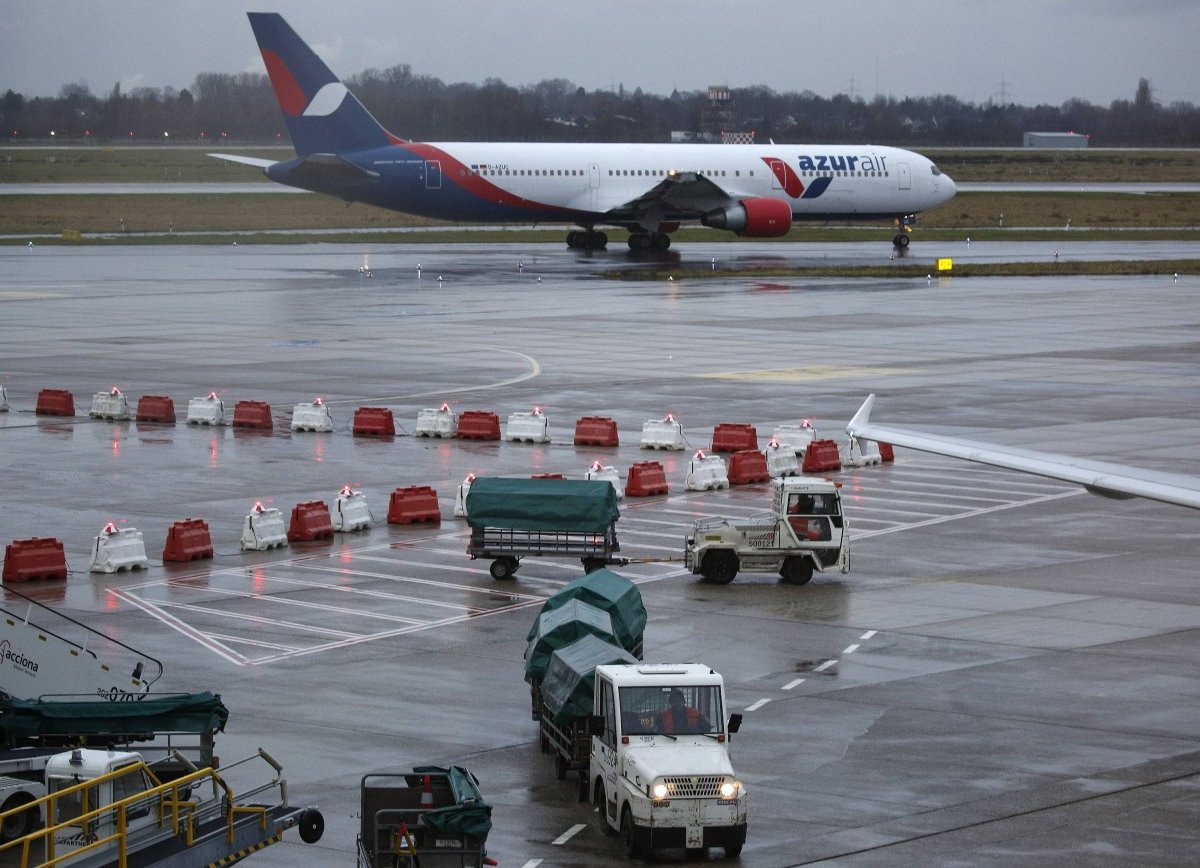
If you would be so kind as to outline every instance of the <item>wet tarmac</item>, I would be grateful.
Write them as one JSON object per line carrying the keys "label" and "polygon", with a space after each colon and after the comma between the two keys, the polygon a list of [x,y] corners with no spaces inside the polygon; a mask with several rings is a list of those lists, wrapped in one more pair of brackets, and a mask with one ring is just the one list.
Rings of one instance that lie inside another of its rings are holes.
{"label": "wet tarmac", "polygon": [[[810,418],[820,434],[844,441],[841,427],[871,390],[878,421],[1200,476],[1200,278],[1182,277],[775,279],[746,274],[751,264],[887,260],[887,245],[682,245],[664,261],[679,265],[675,280],[637,280],[647,261],[617,250],[585,257],[554,245],[350,245],[0,249],[0,379],[12,409],[0,415],[0,541],[55,535],[64,542],[72,572],[67,581],[27,583],[18,589],[163,660],[166,673],[154,689],[219,691],[232,713],[218,753],[233,760],[262,745],[283,762],[293,802],[318,802],[327,822],[321,843],[303,846],[292,833],[250,865],[352,865],[360,776],[430,763],[470,767],[494,809],[489,852],[507,867],[620,865],[626,862],[538,747],[523,672],[524,637],[542,599],[582,573],[578,562],[527,559],[513,582],[497,582],[465,554],[465,523],[452,517],[456,488],[468,474],[581,474],[596,459],[625,471],[637,460],[662,460],[672,489],[667,496],[624,500],[618,531],[626,557],[676,558],[693,519],[768,510],[767,485],[691,493],[683,488],[689,454],[639,451],[641,423],[675,413],[692,449],[706,447],[717,422],[752,422],[764,443],[773,426]],[[747,717],[731,751],[751,795],[750,837],[737,864],[1193,865],[1200,837],[1200,618],[1195,561],[1197,512],[1142,501],[1108,502],[1055,482],[899,450],[894,465],[841,471],[852,536],[852,571],[789,587],[770,574],[741,574],[730,586],[707,586],[670,561],[620,568],[641,586],[648,612],[646,660],[706,662],[725,675],[730,705]],[[243,519],[257,500],[288,513],[296,502],[332,499],[344,484],[364,491],[378,523],[371,530],[258,554],[238,551]],[[540,406],[551,420],[549,445],[430,440],[411,436],[419,409],[442,404],[508,415]],[[181,420],[175,426],[87,419],[92,394],[116,386],[129,395],[170,395]],[[92,540],[108,520],[144,533],[150,569],[109,575],[87,573]],[[184,425],[187,401],[214,391],[226,402],[269,401],[273,432]],[[169,524],[193,516],[207,520],[218,556],[211,561],[163,565],[159,557]],[[441,525],[395,526],[382,523],[392,489],[418,483],[438,490]],[[1038,245],[915,243],[909,261],[1027,258]],[[1060,245],[1060,256],[1196,257],[1196,244]],[[389,406],[404,433],[384,440],[351,437],[348,425],[357,406]],[[621,434],[618,448],[574,447],[574,421],[587,414],[613,417]],[[332,407],[333,433],[290,432],[291,408],[319,396]],[[65,420],[32,414],[41,388],[71,389],[78,415]],[[684,851],[665,851],[657,862],[694,865]]]}

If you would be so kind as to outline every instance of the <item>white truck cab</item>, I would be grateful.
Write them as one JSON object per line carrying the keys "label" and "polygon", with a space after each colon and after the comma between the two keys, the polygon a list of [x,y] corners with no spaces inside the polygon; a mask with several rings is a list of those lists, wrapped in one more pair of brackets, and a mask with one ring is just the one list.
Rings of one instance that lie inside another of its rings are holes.
{"label": "white truck cab", "polygon": [[806,585],[815,571],[837,568],[843,573],[849,572],[849,532],[843,513],[839,484],[824,478],[786,477],[772,480],[772,510],[770,514],[737,521],[721,518],[699,520],[685,539],[685,566],[711,583],[727,584],[740,572],[778,572],[786,583]]}
{"label": "white truck cab", "polygon": [[729,737],[740,728],[741,714],[727,717],[722,676],[704,664],[680,664],[603,665],[596,667],[592,748],[589,771],[593,804],[599,807],[599,824],[604,835],[620,834],[628,857],[641,857],[658,848],[723,848],[728,857],[737,857],[745,843],[749,795],[735,774],[729,756]]}
{"label": "white truck cab", "polygon": [[[46,766],[46,789],[49,796],[90,780],[99,781],[95,786],[79,789],[53,801],[54,824],[72,822],[54,836],[54,845],[64,851],[82,847],[112,835],[116,818],[113,812],[104,812],[91,821],[79,821],[87,813],[146,791],[157,785],[146,772],[142,756],[135,752],[86,749],[77,749],[51,757]],[[143,827],[157,824],[156,799],[148,798],[143,803],[135,802],[125,809],[126,830],[131,833]]]}

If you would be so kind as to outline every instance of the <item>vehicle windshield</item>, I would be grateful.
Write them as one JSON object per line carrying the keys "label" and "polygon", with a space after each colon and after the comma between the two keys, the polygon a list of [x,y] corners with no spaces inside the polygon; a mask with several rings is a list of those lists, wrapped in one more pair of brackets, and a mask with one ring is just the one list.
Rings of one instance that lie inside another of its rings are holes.
{"label": "vehicle windshield", "polygon": [[787,509],[788,515],[840,515],[838,499],[833,493],[790,493],[788,497]]}
{"label": "vehicle windshield", "polygon": [[714,685],[698,686],[621,687],[619,692],[623,735],[723,734],[724,727],[719,688]]}

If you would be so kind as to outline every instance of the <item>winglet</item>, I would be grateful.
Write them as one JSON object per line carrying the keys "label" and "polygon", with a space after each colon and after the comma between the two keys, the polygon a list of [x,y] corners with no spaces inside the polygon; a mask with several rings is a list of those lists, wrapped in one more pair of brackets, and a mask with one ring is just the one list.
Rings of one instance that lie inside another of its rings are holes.
{"label": "winglet", "polygon": [[875,394],[871,393],[867,398],[846,427],[846,433],[850,436],[857,436],[861,429],[869,424],[869,418],[873,405]]}

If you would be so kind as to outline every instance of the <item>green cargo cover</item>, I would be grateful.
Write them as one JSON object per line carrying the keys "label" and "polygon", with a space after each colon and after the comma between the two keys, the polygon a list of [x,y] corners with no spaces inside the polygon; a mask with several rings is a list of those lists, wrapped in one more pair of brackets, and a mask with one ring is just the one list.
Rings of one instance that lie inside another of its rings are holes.
{"label": "green cargo cover", "polygon": [[223,731],[229,714],[219,696],[208,691],[194,694],[179,694],[160,697],[148,697],[139,701],[112,702],[103,700],[67,701],[7,699],[0,702],[0,736],[7,743],[20,739],[59,735],[109,734],[134,736],[149,733]]}
{"label": "green cargo cover", "polygon": [[544,614],[560,607],[570,600],[579,599],[605,611],[612,617],[613,634],[625,650],[633,652],[640,642],[647,618],[639,588],[633,582],[607,569],[600,569],[576,579],[562,588],[546,601],[527,635],[527,640],[532,640],[538,632],[538,621]]}
{"label": "green cargo cover", "polygon": [[612,664],[637,664],[637,659],[621,648],[592,635],[587,635],[553,652],[542,686],[542,699],[545,710],[550,713],[555,724],[562,727],[572,720],[592,714],[594,703],[594,675],[596,666]]}
{"label": "green cargo cover", "polygon": [[412,769],[417,775],[432,774],[446,774],[455,804],[435,809],[423,815],[423,822],[435,832],[470,835],[478,838],[481,844],[485,842],[492,825],[490,820],[491,806],[484,802],[475,775],[461,766],[453,766],[448,768],[432,766],[419,766]]}
{"label": "green cargo cover", "polygon": [[536,622],[537,634],[529,643],[525,653],[525,680],[531,684],[536,680],[544,677],[553,653],[586,635],[593,635],[605,640],[617,641],[614,635],[612,619],[608,613],[579,599],[572,599],[557,609],[541,614]]}
{"label": "green cargo cover", "polygon": [[608,481],[480,477],[472,482],[466,498],[467,521],[472,528],[494,527],[535,531],[602,533],[619,518],[616,491]]}

